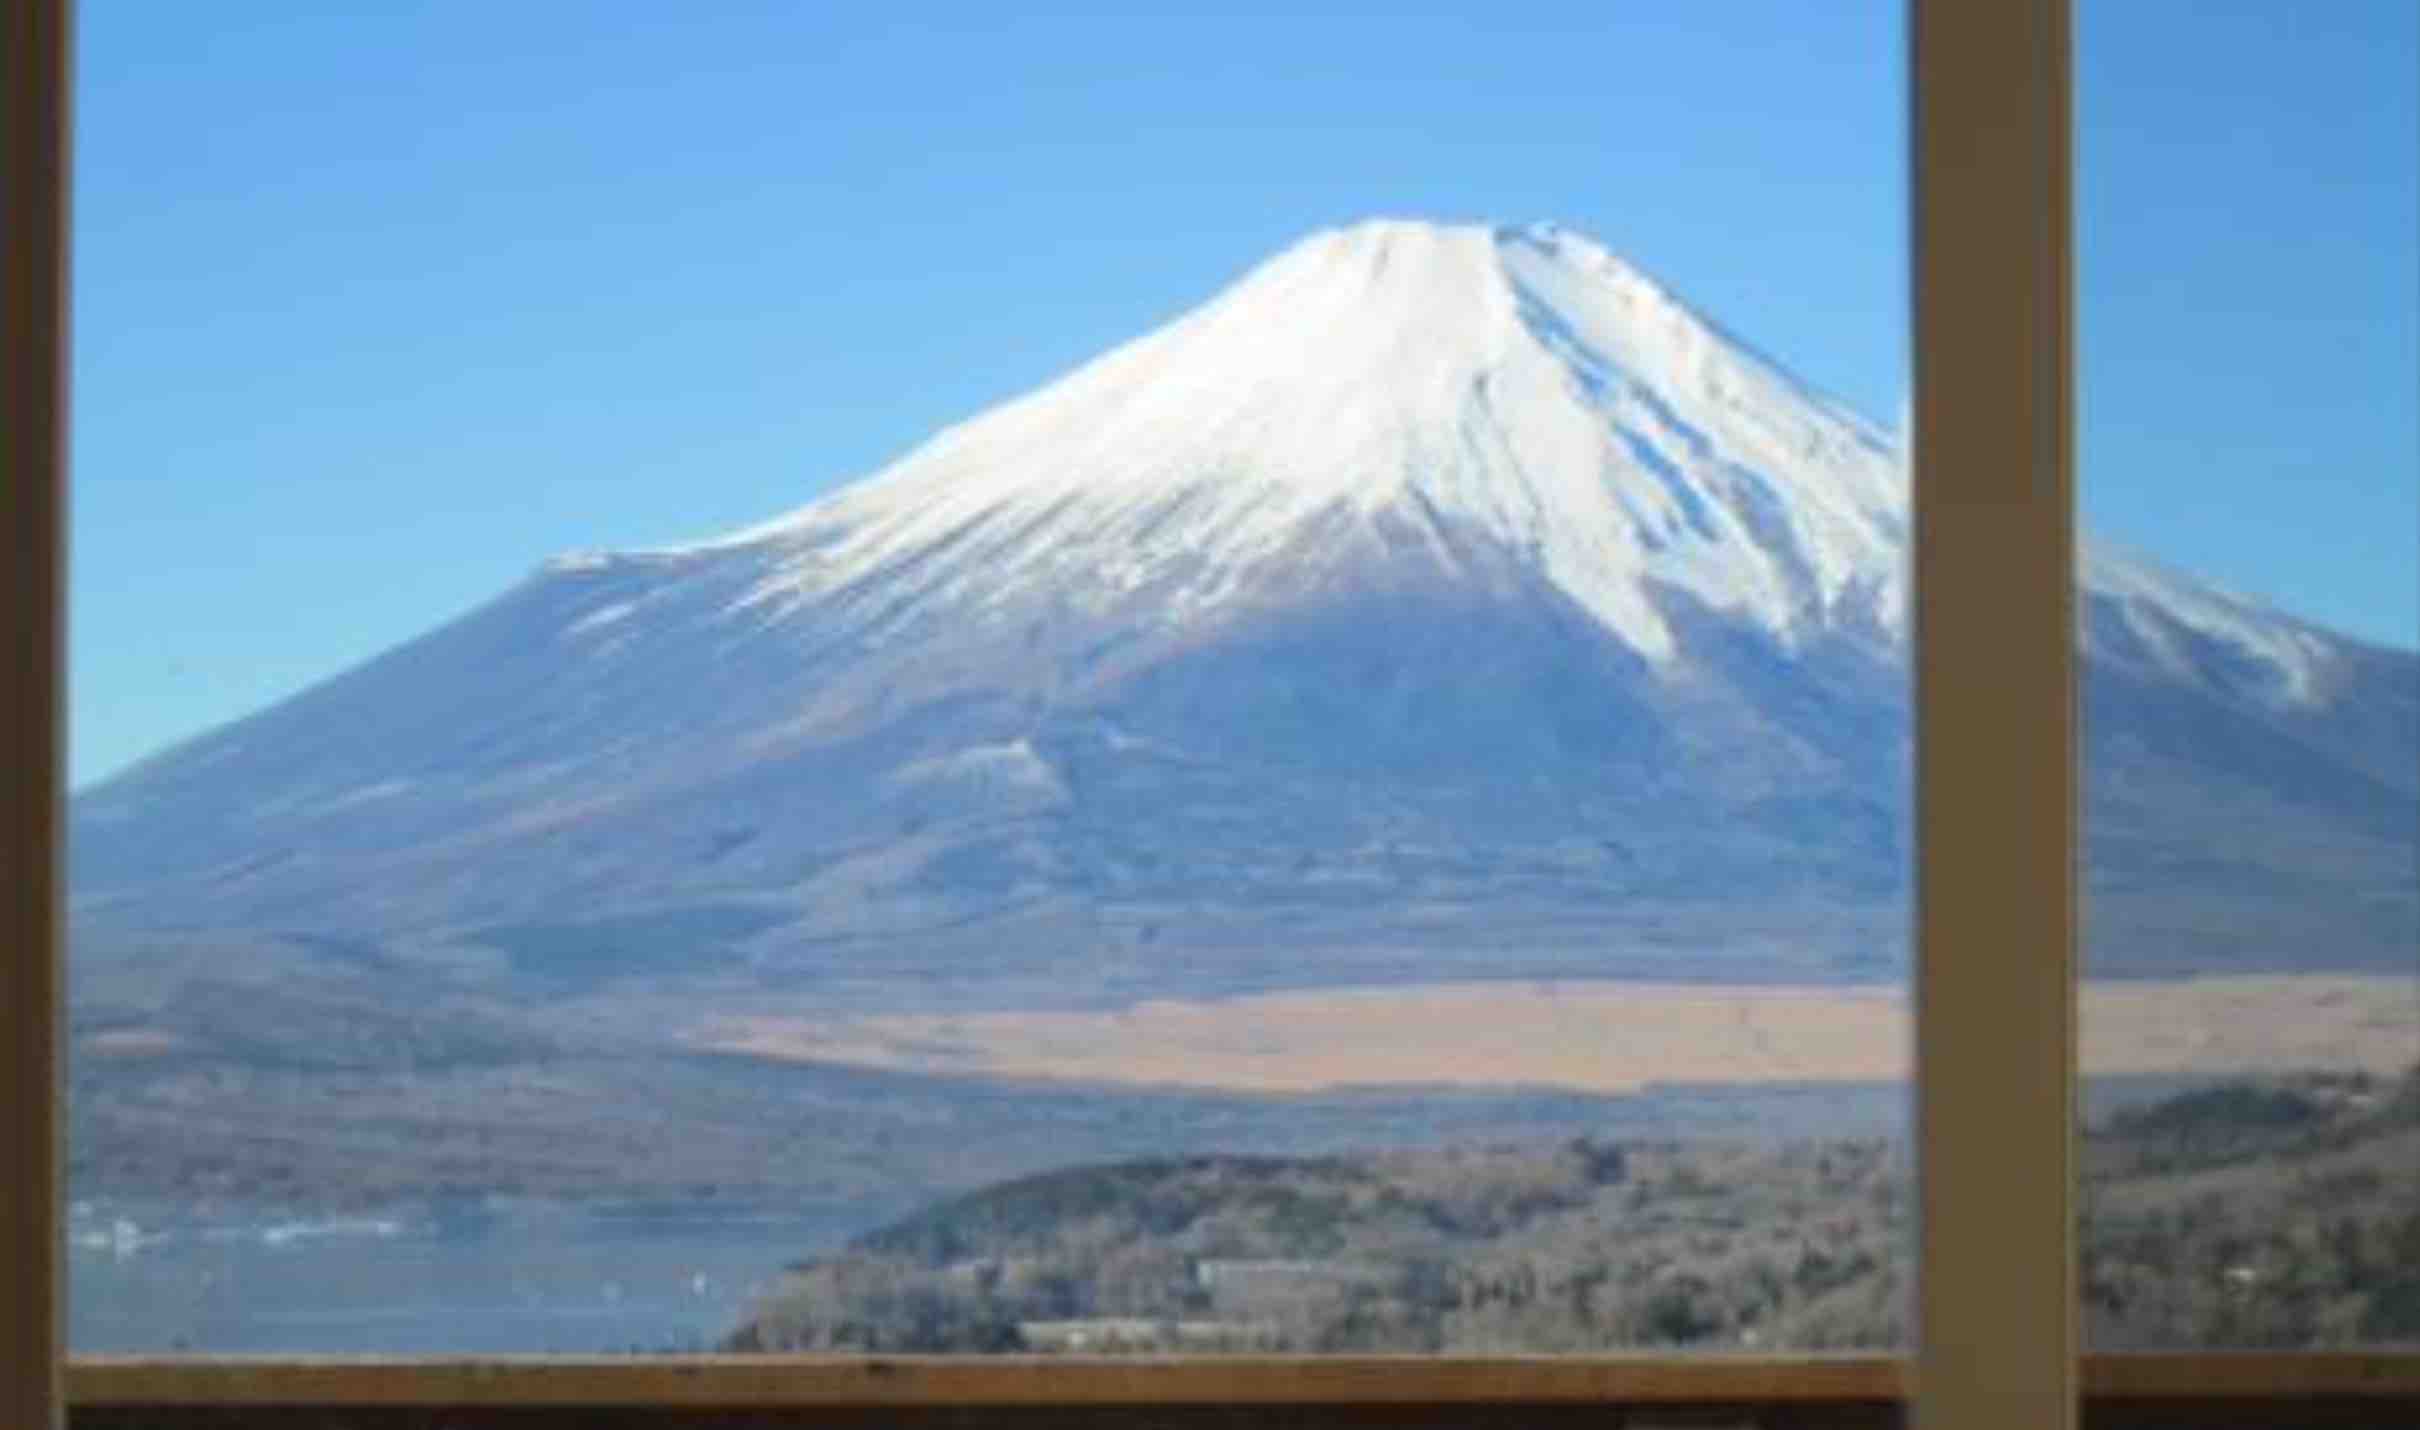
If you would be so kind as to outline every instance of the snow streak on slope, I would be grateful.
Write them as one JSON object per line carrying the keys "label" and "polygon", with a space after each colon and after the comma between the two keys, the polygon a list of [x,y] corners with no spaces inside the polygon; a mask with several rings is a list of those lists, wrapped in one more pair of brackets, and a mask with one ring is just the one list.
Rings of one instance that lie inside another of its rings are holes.
{"label": "snow streak on slope", "polygon": [[[2201,664],[2180,638],[2189,634],[2231,652],[2237,660],[2257,672],[2269,703],[2284,705],[2310,704],[2324,699],[2336,638],[2252,601],[2223,592],[2141,556],[2087,540],[2078,554],[2078,582],[2085,591],[2113,604],[2133,642],[2168,676],[2194,680]],[[2087,648],[2105,654],[2106,641],[2091,641]]]}
{"label": "snow streak on slope", "polygon": [[1638,651],[1659,662],[1674,655],[1675,637],[1655,597],[1660,586],[1791,641],[1811,626],[1897,624],[1904,479],[1883,434],[1758,360],[1598,245],[1548,226],[1515,229],[1376,222],[1316,235],[1268,261],[1206,306],[1037,392],[942,433],[869,482],[717,545],[773,545],[783,559],[747,603],[780,610],[911,570],[919,598],[995,611],[1036,595],[1096,615],[1147,597],[1157,620],[1178,622],[1320,579],[1323,570],[1380,553],[1421,558],[1446,576],[1481,580],[1505,563],[1542,576]]}

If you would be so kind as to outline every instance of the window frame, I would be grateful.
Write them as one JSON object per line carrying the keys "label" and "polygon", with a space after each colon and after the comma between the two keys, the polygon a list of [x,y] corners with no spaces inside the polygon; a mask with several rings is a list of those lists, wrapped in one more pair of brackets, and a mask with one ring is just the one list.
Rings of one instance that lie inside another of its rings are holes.
{"label": "window frame", "polygon": [[0,195],[10,220],[0,270],[0,735],[0,1160],[0,1423],[54,1425],[70,1403],[92,1424],[138,1408],[147,1422],[237,1408],[613,1407],[636,1415],[783,1408],[879,1420],[1044,1409],[1117,1423],[1143,1411],[1253,1407],[1354,1424],[1480,1406],[1585,1412],[1635,1404],[1747,1412],[1763,1423],[1887,1423],[1910,1397],[1918,1424],[1989,1430],[2073,1425],[2079,1391],[2116,1419],[2219,1398],[2226,1406],[2409,1408],[2420,1422],[2420,1355],[2392,1352],[2077,1357],[2073,1203],[2075,724],[2068,0],[1908,0],[1915,445],[1914,666],[1917,748],[1916,1071],[1920,1306],[1913,1354],[1848,1357],[1169,1358],[1131,1361],[812,1358],[501,1358],[477,1361],[62,1357],[61,1129],[64,529],[71,0],[7,0],[0,83]]}

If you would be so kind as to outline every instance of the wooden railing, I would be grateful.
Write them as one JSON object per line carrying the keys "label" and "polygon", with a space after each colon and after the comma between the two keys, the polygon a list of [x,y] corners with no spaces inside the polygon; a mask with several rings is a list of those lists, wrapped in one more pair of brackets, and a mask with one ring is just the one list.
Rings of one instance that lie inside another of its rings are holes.
{"label": "wooden railing", "polygon": [[[871,1358],[767,1357],[407,1359],[75,1358],[67,1368],[71,1426],[99,1429],[206,1426],[332,1427],[917,1425],[938,1426],[1666,1426],[1856,1427],[1901,1425],[1911,1388],[1909,1362],[1892,1356],[1701,1357]],[[2136,1427],[2420,1426],[2420,1351],[2378,1353],[2091,1355],[2081,1364],[2085,1424]]]}

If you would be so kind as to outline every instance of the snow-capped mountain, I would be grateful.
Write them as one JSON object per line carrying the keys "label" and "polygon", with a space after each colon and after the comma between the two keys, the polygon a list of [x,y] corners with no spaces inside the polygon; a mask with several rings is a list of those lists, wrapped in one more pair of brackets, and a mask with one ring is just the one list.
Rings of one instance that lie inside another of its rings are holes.
{"label": "snow-capped mountain", "polygon": [[[1179,320],[934,438],[859,484],[762,525],[696,546],[561,557],[483,608],[292,700],[167,752],[75,801],[76,910],[88,927],[191,926],[330,932],[399,949],[562,947],[528,966],[543,977],[731,970],[864,984],[932,975],[1091,991],[1389,976],[1626,967],[1835,976],[1897,957],[1907,876],[1907,472],[1895,436],[1795,380],[1595,242],[1563,230],[1374,222],[1308,237]],[[2407,956],[2420,921],[2412,876],[2420,798],[2420,665],[2098,546],[2084,560],[2094,933],[2106,966],[2372,964]]]}
{"label": "snow-capped mountain", "polygon": [[733,539],[781,547],[783,563],[749,599],[790,610],[910,561],[932,560],[922,590],[994,612],[1036,595],[1107,615],[1147,597],[1159,620],[1179,622],[1341,578],[1374,555],[1416,558],[1445,580],[1494,580],[1493,562],[1507,556],[1653,662],[1679,653],[1655,592],[1665,587],[1783,638],[1848,620],[1896,622],[1904,497],[1895,454],[1882,435],[1740,348],[1603,247],[1553,229],[1497,230],[1379,222],[1319,235],[1279,254],[1205,307],[1029,396],[939,435],[872,482]]}

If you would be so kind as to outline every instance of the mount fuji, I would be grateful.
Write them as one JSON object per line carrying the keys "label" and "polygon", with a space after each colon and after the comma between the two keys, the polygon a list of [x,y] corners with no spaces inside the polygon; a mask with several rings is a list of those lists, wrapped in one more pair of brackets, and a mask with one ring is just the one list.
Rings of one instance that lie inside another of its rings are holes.
{"label": "mount fuji", "polygon": [[[838,1000],[1088,1001],[1380,979],[1599,974],[1823,980],[1892,976],[1902,957],[1909,872],[1908,477],[1898,435],[1804,385],[1604,247],[1568,230],[1383,221],[1316,234],[1265,261],[1204,306],[1023,397],[947,429],[864,481],[761,525],[697,545],[562,556],[471,613],[278,705],[161,753],[72,801],[73,905],[79,952],[222,933],[342,949],[436,979],[493,978],[532,996],[573,986],[813,987]],[[2089,957],[2096,971],[2407,967],[2420,934],[2420,657],[2355,641],[2125,553],[2089,544],[2082,559]]]}

